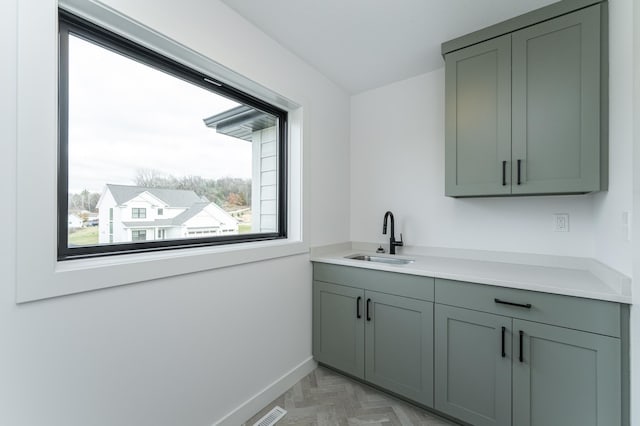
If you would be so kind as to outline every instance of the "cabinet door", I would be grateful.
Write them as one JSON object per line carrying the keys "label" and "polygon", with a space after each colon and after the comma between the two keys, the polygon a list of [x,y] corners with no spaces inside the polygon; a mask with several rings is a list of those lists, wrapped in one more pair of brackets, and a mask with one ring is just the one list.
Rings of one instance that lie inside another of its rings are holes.
{"label": "cabinet door", "polygon": [[[621,424],[621,377],[620,340],[616,338],[520,320],[514,320],[513,403],[514,426],[608,426]],[[522,358],[520,361],[520,339],[522,339]]]}
{"label": "cabinet door", "polygon": [[364,378],[364,290],[350,287],[314,281],[313,286],[313,353],[316,360],[359,378]]}
{"label": "cabinet door", "polygon": [[477,426],[511,425],[511,329],[512,319],[507,317],[437,304],[435,308],[435,409]]}
{"label": "cabinet door", "polygon": [[511,186],[510,178],[511,140],[511,35],[505,35],[446,55],[446,77],[445,89],[446,93],[445,194],[449,196],[469,196],[509,194]]}
{"label": "cabinet door", "polygon": [[415,299],[367,291],[365,308],[366,324],[365,330],[366,352],[366,367],[365,376],[367,381],[430,407],[433,407],[433,303]]}
{"label": "cabinet door", "polygon": [[[600,189],[600,6],[596,5],[519,31],[512,34],[513,93],[512,194],[589,192]],[[518,184],[518,160],[520,164],[520,184]]]}

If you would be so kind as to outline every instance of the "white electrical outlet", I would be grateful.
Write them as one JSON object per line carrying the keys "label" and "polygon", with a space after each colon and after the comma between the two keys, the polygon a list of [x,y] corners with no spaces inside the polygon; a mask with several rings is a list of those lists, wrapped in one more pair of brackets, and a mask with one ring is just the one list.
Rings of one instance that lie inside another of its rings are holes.
{"label": "white electrical outlet", "polygon": [[559,213],[553,215],[554,220],[553,224],[553,228],[555,232],[569,232],[569,214],[565,213]]}
{"label": "white electrical outlet", "polygon": [[627,241],[631,241],[631,219],[630,212],[626,211],[622,212],[622,231]]}

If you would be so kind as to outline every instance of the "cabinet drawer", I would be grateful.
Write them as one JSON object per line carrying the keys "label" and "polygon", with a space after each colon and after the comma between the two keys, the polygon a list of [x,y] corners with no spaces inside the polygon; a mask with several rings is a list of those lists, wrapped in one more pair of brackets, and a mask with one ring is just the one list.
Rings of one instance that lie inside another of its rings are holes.
{"label": "cabinet drawer", "polygon": [[361,268],[314,262],[314,280],[319,281],[350,286],[390,294],[430,301],[434,301],[434,278],[405,274],[395,273]]}
{"label": "cabinet drawer", "polygon": [[[435,302],[455,306],[517,318],[617,337],[620,337],[620,306],[616,303],[545,293],[499,287],[480,284],[440,279],[435,279]],[[530,308],[498,303],[494,299],[502,301],[525,305],[530,304]]]}

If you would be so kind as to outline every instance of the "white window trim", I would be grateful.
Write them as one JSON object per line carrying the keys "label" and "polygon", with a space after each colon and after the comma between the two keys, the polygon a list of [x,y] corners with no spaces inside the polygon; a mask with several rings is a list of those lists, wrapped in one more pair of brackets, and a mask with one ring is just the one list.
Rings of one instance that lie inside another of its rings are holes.
{"label": "white window trim", "polygon": [[289,111],[288,158],[288,235],[287,239],[109,256],[100,258],[57,261],[57,217],[50,213],[57,211],[57,118],[58,56],[57,35],[58,11],[56,2],[18,2],[17,117],[17,236],[17,279],[16,302],[20,303],[235,265],[294,255],[308,252],[308,244],[303,238],[304,233],[303,160],[302,129],[303,109],[300,105],[244,77],[102,4],[92,0],[60,0],[60,7],[197,70]]}

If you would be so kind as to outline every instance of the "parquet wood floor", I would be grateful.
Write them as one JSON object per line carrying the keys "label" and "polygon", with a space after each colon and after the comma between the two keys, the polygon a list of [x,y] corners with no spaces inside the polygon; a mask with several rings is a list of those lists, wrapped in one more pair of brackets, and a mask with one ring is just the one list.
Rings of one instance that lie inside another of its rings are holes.
{"label": "parquet wood floor", "polygon": [[277,404],[289,412],[275,426],[365,426],[450,426],[456,424],[433,414],[323,367],[319,367],[312,372],[246,422],[244,426],[251,426]]}

